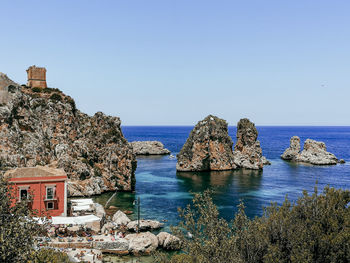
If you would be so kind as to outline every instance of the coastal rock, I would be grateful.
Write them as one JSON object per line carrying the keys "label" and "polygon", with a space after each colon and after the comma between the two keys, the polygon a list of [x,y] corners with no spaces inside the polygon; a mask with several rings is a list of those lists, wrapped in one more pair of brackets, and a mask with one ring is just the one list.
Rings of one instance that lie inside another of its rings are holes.
{"label": "coastal rock", "polygon": [[181,247],[181,240],[177,237],[166,232],[160,232],[157,236],[160,248],[161,247],[162,247],[167,250],[179,250]]}
{"label": "coastal rock", "polygon": [[137,255],[148,255],[152,252],[156,250],[158,246],[158,238],[153,234],[149,232],[146,232],[142,233],[132,234],[126,235],[125,239],[129,241],[129,251],[134,254]]}
{"label": "coastal rock", "polygon": [[42,89],[32,89],[28,87],[19,85],[1,75],[0,80],[0,165],[1,171],[18,167],[29,167],[39,165],[49,165],[55,168],[63,168],[69,177],[68,195],[73,196],[88,196],[112,190],[129,191],[134,190],[135,184],[136,158],[132,148],[124,137],[121,130],[121,122],[119,118],[106,115],[100,112],[91,117],[76,109],[74,100],[57,89],[46,88]]}
{"label": "coastal rock", "polygon": [[316,140],[307,139],[304,143],[303,151],[294,159],[298,162],[301,162],[308,163],[316,165],[332,165],[337,164],[338,160],[335,155],[326,151],[326,146],[324,142],[314,141]]}
{"label": "coastal rock", "polygon": [[345,162],[345,160],[344,159],[340,159],[339,162],[340,164],[344,164]]}
{"label": "coastal rock", "polygon": [[161,142],[157,141],[136,141],[129,143],[132,145],[134,153],[137,155],[165,155],[170,154],[170,151],[168,149],[164,148],[164,146]]}
{"label": "coastal rock", "polygon": [[97,241],[94,243],[94,247],[95,249],[106,250],[116,250],[125,251],[129,250],[129,244],[128,240],[120,238],[119,238],[112,242],[110,241]]}
{"label": "coastal rock", "polygon": [[254,123],[252,123],[249,119],[245,118],[239,121],[237,125],[237,141],[233,155],[234,157],[234,161],[237,167],[242,168],[258,170],[263,168],[264,164],[271,164],[266,158],[262,156],[262,150],[260,146],[260,142],[257,140],[258,136],[258,132],[256,128]]}
{"label": "coastal rock", "polygon": [[116,226],[118,227],[124,225],[128,225],[131,220],[128,218],[126,214],[119,210],[114,214],[112,219]]}
{"label": "coastal rock", "polygon": [[287,148],[281,156],[282,159],[287,160],[292,160],[296,158],[296,157],[300,152],[301,147],[300,146],[300,138],[297,136],[293,136],[290,140],[290,147]]}
{"label": "coastal rock", "polygon": [[212,115],[209,115],[203,120],[197,123],[197,124],[191,132],[186,142],[177,156],[177,162],[176,169],[179,171],[208,171],[215,170],[215,171],[236,169],[236,166],[234,160],[232,147],[233,143],[231,138],[228,134],[228,129],[226,121]]}
{"label": "coastal rock", "polygon": [[295,136],[291,138],[291,142],[290,147],[286,149],[284,153],[281,156],[282,159],[297,162],[307,163],[315,165],[334,165],[338,163],[338,159],[334,154],[327,152],[325,142],[316,141],[311,139],[307,139],[304,143],[303,149],[300,153],[300,141],[299,137]]}
{"label": "coastal rock", "polygon": [[[164,224],[154,220],[140,220],[140,231],[144,231],[155,230],[160,228],[163,227]],[[127,224],[127,227],[129,231],[137,231],[138,223],[137,219],[136,221],[132,221]]]}

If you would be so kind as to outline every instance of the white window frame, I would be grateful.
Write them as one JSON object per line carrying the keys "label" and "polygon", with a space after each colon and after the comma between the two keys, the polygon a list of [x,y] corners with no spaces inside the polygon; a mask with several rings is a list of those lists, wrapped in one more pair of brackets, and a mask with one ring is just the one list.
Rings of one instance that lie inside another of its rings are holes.
{"label": "white window frame", "polygon": [[[19,201],[24,201],[29,199],[29,186],[21,186],[17,187],[19,188]],[[22,190],[26,190],[27,191],[27,195],[26,199],[24,199],[22,200],[21,192]]]}
{"label": "white window frame", "polygon": [[[46,200],[55,200],[55,189],[54,191],[55,187],[54,185],[48,185],[50,186],[46,186]],[[48,189],[52,189],[52,198],[48,198]]]}

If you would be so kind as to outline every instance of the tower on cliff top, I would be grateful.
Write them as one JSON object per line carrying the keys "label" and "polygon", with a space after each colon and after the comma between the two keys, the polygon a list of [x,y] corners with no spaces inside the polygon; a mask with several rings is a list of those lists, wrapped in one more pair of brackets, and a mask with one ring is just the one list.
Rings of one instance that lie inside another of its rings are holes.
{"label": "tower on cliff top", "polygon": [[34,65],[32,66],[31,66],[26,70],[27,72],[28,77],[27,86],[32,87],[46,88],[47,87],[46,78],[46,69],[43,67],[37,67]]}

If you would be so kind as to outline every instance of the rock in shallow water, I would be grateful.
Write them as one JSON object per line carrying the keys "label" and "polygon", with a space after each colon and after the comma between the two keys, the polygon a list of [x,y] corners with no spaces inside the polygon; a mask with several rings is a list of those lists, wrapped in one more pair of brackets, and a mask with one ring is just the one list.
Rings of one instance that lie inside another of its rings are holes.
{"label": "rock in shallow water", "polygon": [[[138,230],[142,231],[155,230],[160,228],[163,227],[164,224],[154,220],[140,220],[140,229]],[[134,221],[132,221],[127,224],[127,227],[129,231],[135,231],[136,233],[138,226],[138,221],[136,220]]]}
{"label": "rock in shallow water", "polygon": [[157,141],[136,141],[129,143],[132,145],[134,153],[137,155],[165,155],[170,154],[170,151],[168,149],[164,148],[164,146],[161,142]]}
{"label": "rock in shallow water", "polygon": [[125,239],[129,241],[129,251],[134,254],[137,255],[148,255],[152,252],[156,250],[158,246],[158,238],[153,234],[149,232],[146,232],[142,233],[132,234],[126,235]]}
{"label": "rock in shallow water", "polygon": [[232,149],[233,143],[231,138],[228,134],[227,122],[224,120],[209,114],[204,120],[197,123],[197,124],[191,132],[186,142],[177,156],[177,162],[176,169],[179,171],[193,171],[230,170],[236,168],[233,158],[233,151]]}
{"label": "rock in shallow water", "polygon": [[167,250],[179,250],[181,247],[181,240],[177,237],[166,232],[160,232],[157,236],[159,244],[159,246]]}
{"label": "rock in shallow water", "polygon": [[338,163],[338,159],[333,153],[327,152],[325,143],[309,139],[305,141],[303,150],[300,153],[300,139],[296,136],[292,136],[290,143],[290,147],[286,149],[284,153],[281,156],[282,159],[297,162],[309,163],[315,165],[334,165]]}
{"label": "rock in shallow water", "polygon": [[239,121],[237,125],[237,142],[235,146],[234,157],[234,161],[238,168],[242,168],[258,170],[258,169],[262,169],[264,165],[267,165],[271,163],[262,155],[262,150],[260,146],[260,142],[257,140],[258,136],[258,132],[256,128],[254,123],[252,123],[249,119],[245,118]]}

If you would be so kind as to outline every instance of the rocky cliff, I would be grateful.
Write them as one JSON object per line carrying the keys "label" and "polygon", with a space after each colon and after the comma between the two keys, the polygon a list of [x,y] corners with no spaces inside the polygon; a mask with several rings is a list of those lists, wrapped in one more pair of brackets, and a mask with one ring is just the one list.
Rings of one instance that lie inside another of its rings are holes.
{"label": "rocky cliff", "polygon": [[63,168],[70,178],[69,189],[69,195],[75,196],[99,194],[105,191],[118,189],[124,191],[130,191],[134,189],[135,179],[136,160],[132,148],[124,137],[120,128],[121,122],[118,117],[107,116],[100,112],[91,117],[77,110],[73,99],[56,89],[47,88],[43,89],[20,86],[2,75],[0,77],[0,167],[2,171],[17,167],[28,167],[38,165],[48,165],[59,168]]}
{"label": "rocky cliff", "polygon": [[257,140],[258,136],[258,132],[256,128],[254,123],[252,123],[249,119],[245,118],[239,121],[237,125],[237,135],[236,133],[237,141],[235,146],[234,157],[234,161],[237,167],[249,169],[253,169],[255,170],[262,169],[265,164],[270,164],[265,157],[262,156],[262,150],[260,146],[260,142]]}
{"label": "rocky cliff", "polygon": [[209,115],[203,120],[197,123],[197,124],[191,132],[186,142],[177,157],[177,165],[176,167],[178,171],[207,171],[230,170],[236,168],[233,158],[233,151],[232,149],[233,143],[231,138],[228,134],[228,126],[226,121],[215,116]]}
{"label": "rocky cliff", "polygon": [[[325,143],[317,141],[311,139],[307,139],[304,143],[303,149],[300,153],[301,146],[300,148],[300,138],[297,136],[293,136],[290,141],[290,147],[286,149],[284,153],[281,156],[282,159],[291,161],[296,162],[309,163],[315,165],[333,165],[338,163],[338,159],[333,153],[327,152]],[[342,159],[342,164],[344,161]]]}

